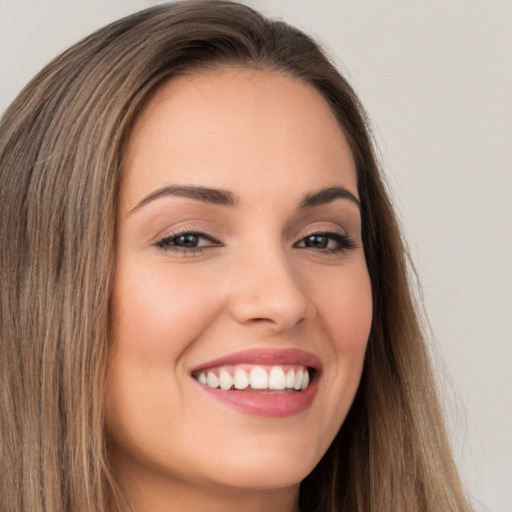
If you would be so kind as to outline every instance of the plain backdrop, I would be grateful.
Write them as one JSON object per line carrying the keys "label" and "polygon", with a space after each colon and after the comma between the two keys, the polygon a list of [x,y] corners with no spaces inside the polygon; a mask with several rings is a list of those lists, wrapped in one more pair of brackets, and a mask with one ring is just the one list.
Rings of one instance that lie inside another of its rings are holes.
{"label": "plain backdrop", "polygon": [[[465,482],[479,511],[512,512],[512,200],[512,2],[508,0],[247,0],[266,13],[286,19],[320,38],[329,48],[359,94],[371,116],[383,162],[423,285],[426,306],[434,336],[432,343],[455,454]],[[65,48],[111,20],[160,2],[145,0],[0,0],[0,113],[34,74]]]}

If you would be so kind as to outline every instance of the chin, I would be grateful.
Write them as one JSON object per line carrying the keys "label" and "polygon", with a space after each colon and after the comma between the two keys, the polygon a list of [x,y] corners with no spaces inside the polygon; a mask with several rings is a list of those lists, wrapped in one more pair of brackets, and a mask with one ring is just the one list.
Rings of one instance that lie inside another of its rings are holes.
{"label": "chin", "polygon": [[228,452],[218,457],[214,472],[211,478],[220,484],[243,489],[266,489],[270,490],[295,486],[307,477],[318,463],[324,451],[311,450],[311,444],[303,442],[299,448],[292,446],[286,447],[286,441],[278,448],[271,446],[264,446],[256,441],[256,445],[249,445],[246,449],[234,448]]}
{"label": "chin", "polygon": [[222,475],[216,473],[214,476],[215,483],[225,486],[248,490],[272,490],[288,488],[296,486],[312,471],[313,467],[294,467],[296,468],[285,467],[284,463],[282,469],[267,465],[254,467],[248,464],[231,471],[222,471]]}

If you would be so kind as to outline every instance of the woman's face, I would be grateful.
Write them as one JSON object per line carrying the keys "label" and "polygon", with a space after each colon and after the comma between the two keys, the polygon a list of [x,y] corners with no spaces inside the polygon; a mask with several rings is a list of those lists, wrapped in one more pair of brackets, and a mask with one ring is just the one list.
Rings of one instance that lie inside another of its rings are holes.
{"label": "woman's face", "polygon": [[315,467],[341,426],[358,387],[372,316],[371,290],[361,239],[361,224],[355,169],[349,146],[327,103],[314,88],[286,75],[258,70],[228,69],[178,77],[161,86],[138,117],[125,154],[118,218],[117,264],[113,297],[113,336],[105,419],[118,480],[142,495],[146,487],[165,485],[179,493],[179,489],[243,489],[250,494],[253,490],[292,489]]}

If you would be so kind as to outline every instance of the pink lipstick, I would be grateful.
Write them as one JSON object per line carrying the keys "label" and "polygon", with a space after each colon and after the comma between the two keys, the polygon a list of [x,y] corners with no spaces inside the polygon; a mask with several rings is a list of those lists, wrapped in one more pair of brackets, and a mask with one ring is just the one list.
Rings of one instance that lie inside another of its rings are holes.
{"label": "pink lipstick", "polygon": [[248,414],[275,418],[291,416],[304,410],[310,405],[316,395],[321,371],[321,360],[314,354],[297,349],[251,349],[219,358],[197,366],[191,372],[192,377],[197,381],[203,391],[226,405],[236,408]]}

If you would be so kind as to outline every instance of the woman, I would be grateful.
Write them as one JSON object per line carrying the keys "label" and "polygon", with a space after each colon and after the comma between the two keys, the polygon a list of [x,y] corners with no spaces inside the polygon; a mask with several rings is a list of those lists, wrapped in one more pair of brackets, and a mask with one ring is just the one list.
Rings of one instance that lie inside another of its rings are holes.
{"label": "woman", "polygon": [[310,38],[281,22],[269,21],[249,8],[230,2],[186,2],[152,8],[112,24],[71,48],[42,71],[17,98],[2,119],[0,156],[2,237],[1,262],[2,467],[4,478],[0,501],[1,511],[232,510],[335,511],[469,511],[451,458],[421,330],[408,285],[407,260],[396,221],[377,165],[364,113],[355,94]]}

